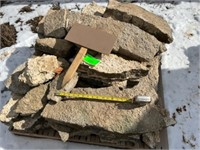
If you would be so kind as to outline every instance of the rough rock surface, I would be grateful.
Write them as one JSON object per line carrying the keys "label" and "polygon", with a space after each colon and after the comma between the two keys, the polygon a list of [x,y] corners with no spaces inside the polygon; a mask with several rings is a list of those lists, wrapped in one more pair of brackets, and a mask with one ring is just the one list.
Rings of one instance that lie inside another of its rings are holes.
{"label": "rough rock surface", "polygon": [[106,8],[101,6],[94,2],[93,2],[89,4],[84,7],[81,12],[85,14],[91,15],[102,16],[104,13],[106,9]]}
{"label": "rough rock surface", "polygon": [[15,107],[14,112],[20,114],[22,116],[26,116],[30,115],[35,114],[45,106],[47,100],[46,96],[48,89],[48,84],[44,84],[37,87],[35,87],[28,92],[22,99],[18,100],[17,104],[16,105],[16,109]]}
{"label": "rough rock surface", "polygon": [[40,56],[33,58],[28,59],[28,61],[26,65],[26,67],[23,73],[19,76],[19,80],[31,86],[36,86],[38,85],[46,82],[53,78],[55,75],[55,69],[59,67],[59,64],[57,59],[56,56],[48,55],[44,55],[42,56],[40,58]]}
{"label": "rough rock surface", "polygon": [[126,97],[131,97],[133,98],[138,95],[143,95],[150,96],[152,101],[151,103],[153,104],[158,100],[157,87],[159,79],[159,72],[158,68],[159,68],[160,57],[155,57],[152,61],[147,64],[151,66],[149,69],[148,75],[144,77],[134,81],[130,80],[128,80],[126,84],[118,84],[120,85],[115,84],[112,86],[101,88],[76,88],[72,90],[72,92],[79,93],[87,94],[106,95],[111,96]]}
{"label": "rough rock surface", "polygon": [[106,31],[107,32],[116,36],[117,40],[114,45],[113,50],[118,53],[122,55],[124,55],[130,58],[135,59],[142,61],[148,61],[152,59],[155,55],[157,52],[162,51],[165,49],[163,44],[160,42],[153,36],[147,33],[134,25],[131,24],[118,21],[108,18],[104,18],[97,16],[87,15],[73,12],[69,12],[67,15],[68,24],[67,29],[68,31],[74,23],[81,23],[81,24],[90,26],[90,27]]}
{"label": "rough rock surface", "polygon": [[66,101],[60,101],[54,105],[50,104],[47,104],[42,113],[42,117],[51,120],[65,124],[75,124],[82,127],[93,126],[101,128],[107,131],[109,131],[124,134],[132,133],[133,134],[151,132],[159,130],[167,126],[164,120],[164,118],[168,116],[163,116],[159,109],[155,106],[151,105],[151,106],[147,105],[143,107],[138,108],[130,109],[133,105],[121,103],[106,103],[93,101],[79,100],[70,100]]}
{"label": "rough rock surface", "polygon": [[[110,18],[103,18],[98,16],[90,15],[83,14],[75,12],[70,12],[66,10],[66,28],[67,32],[71,28],[73,24],[77,23],[81,23],[81,24],[90,26],[90,27],[106,31],[107,32],[116,36],[117,40],[114,45],[113,50],[114,51],[122,55],[129,57],[129,58],[138,60],[143,61],[148,61],[152,59],[159,51],[164,51],[165,49],[164,45],[153,36],[147,33],[134,25],[127,23],[114,20]],[[57,11],[47,15],[44,24],[44,29],[48,30],[48,32],[52,32],[57,28],[56,24],[50,23],[54,21],[56,22],[55,19],[57,17],[58,11]],[[62,18],[65,17],[65,16],[62,16]],[[65,14],[61,14],[59,15],[63,15]]]}
{"label": "rough rock surface", "polygon": [[7,88],[11,91],[17,94],[21,94],[23,95],[27,93],[31,88],[29,85],[19,80],[19,77],[23,72],[25,68],[25,63],[24,63],[20,65],[19,65],[8,78],[4,83]]}
{"label": "rough rock surface", "polygon": [[159,40],[162,42],[169,43],[173,42],[172,31],[170,27],[166,21],[161,17],[150,12],[134,4],[121,3],[116,1],[117,0],[109,0],[109,4],[104,14],[104,17],[111,17],[114,19],[126,22],[131,23],[137,26],[143,30],[153,35]]}
{"label": "rough rock surface", "polygon": [[0,121],[6,123],[10,123],[12,119],[17,117],[19,115],[12,110],[14,110],[16,105],[15,105],[20,98],[21,100],[22,96],[20,95],[12,94],[12,96],[8,101],[6,104],[7,105],[4,105],[0,113]]}
{"label": "rough rock surface", "polygon": [[126,80],[131,78],[132,79],[137,79],[145,76],[148,74],[148,70],[147,67],[140,63],[136,61],[130,60],[126,60],[114,54],[110,54],[108,55],[102,55],[101,60],[101,61],[98,65],[94,66],[91,66],[86,63],[82,62],[83,63],[79,66],[78,71],[80,71],[80,77],[89,78],[95,79],[103,82],[120,81]]}
{"label": "rough rock surface", "polygon": [[66,58],[70,56],[70,50],[73,45],[73,44],[67,41],[62,39],[49,38],[46,38],[42,39],[37,39],[36,42],[35,49],[36,51],[40,51],[48,54],[54,55],[58,57],[64,57]]}
{"label": "rough rock surface", "polygon": [[65,37],[66,33],[65,27],[66,25],[66,17],[68,10],[64,9],[60,10],[54,11],[52,13],[48,13],[45,18],[44,24],[43,28],[44,26],[44,35],[48,37],[61,38]]}

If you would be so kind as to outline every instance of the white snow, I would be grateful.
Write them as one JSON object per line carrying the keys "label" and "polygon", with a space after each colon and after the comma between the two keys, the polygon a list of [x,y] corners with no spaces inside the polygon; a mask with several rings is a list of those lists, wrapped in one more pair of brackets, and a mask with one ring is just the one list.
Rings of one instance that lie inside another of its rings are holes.
{"label": "white snow", "polygon": [[[138,3],[138,5],[163,17],[168,21],[173,31],[173,35],[174,39],[173,43],[166,45],[167,51],[162,54],[162,64],[161,68],[164,93],[164,99],[165,107],[169,110],[171,117],[175,112],[177,123],[176,125],[167,129],[168,134],[169,148],[172,149],[200,149],[200,90],[200,63],[199,59],[200,49],[200,4],[196,2],[181,2],[180,4],[174,5],[167,3],[159,4],[154,4]],[[38,36],[30,30],[30,26],[25,23],[27,21],[41,15],[45,15],[51,5],[44,1],[39,7],[36,3],[32,4],[31,8],[36,10],[32,12],[26,13],[19,13],[19,10],[23,7],[27,5],[27,3],[12,3],[0,8],[0,12],[3,12],[4,14],[0,21],[1,24],[7,22],[14,25],[18,31],[17,36],[17,44],[6,48],[0,49],[0,110],[10,97],[10,92],[5,90],[4,81],[13,70],[20,64],[27,60],[34,52],[34,48],[31,48]],[[6,126],[0,123],[0,149],[67,149],[65,148],[74,149],[78,148],[81,149],[100,149],[103,147],[83,144],[71,143],[69,142],[65,143],[55,140],[39,139],[17,136],[14,135],[9,132]],[[77,9],[76,4],[81,8],[90,2],[83,3],[79,1],[74,1],[70,3],[61,3],[61,8],[68,8],[76,11]],[[19,18],[23,21],[22,25],[14,22]],[[106,6],[107,2],[98,1],[100,5]],[[175,109],[181,108],[182,112],[178,113]]]}

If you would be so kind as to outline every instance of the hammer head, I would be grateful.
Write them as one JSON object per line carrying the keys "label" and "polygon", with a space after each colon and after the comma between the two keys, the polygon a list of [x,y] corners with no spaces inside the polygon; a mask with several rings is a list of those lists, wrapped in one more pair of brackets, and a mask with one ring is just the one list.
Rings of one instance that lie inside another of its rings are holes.
{"label": "hammer head", "polygon": [[65,38],[65,39],[82,47],[84,47],[101,53],[106,54],[110,54],[114,44],[117,38],[115,36],[108,33],[104,31],[92,28],[84,25],[78,24],[74,24],[70,30]]}

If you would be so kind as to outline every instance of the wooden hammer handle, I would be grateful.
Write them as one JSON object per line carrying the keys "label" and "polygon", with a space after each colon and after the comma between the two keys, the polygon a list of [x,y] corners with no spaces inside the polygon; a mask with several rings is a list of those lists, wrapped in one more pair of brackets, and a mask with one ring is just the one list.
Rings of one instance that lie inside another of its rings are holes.
{"label": "wooden hammer handle", "polygon": [[83,58],[87,52],[87,49],[83,47],[81,47],[78,53],[70,66],[67,71],[63,79],[62,84],[62,88],[64,87],[66,83],[70,81],[73,77],[79,66],[82,61]]}

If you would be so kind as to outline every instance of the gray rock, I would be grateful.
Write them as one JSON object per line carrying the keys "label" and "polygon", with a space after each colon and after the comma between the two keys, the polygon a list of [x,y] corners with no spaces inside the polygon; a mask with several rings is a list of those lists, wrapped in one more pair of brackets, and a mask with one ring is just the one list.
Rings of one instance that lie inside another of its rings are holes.
{"label": "gray rock", "polygon": [[146,144],[151,148],[153,149],[156,148],[157,145],[160,141],[160,134],[157,130],[157,132],[152,132],[143,134],[142,137],[142,141]]}
{"label": "gray rock", "polygon": [[65,27],[66,25],[66,17],[68,10],[64,9],[63,10],[59,10],[51,12],[52,13],[47,13],[46,17],[45,15],[44,28],[44,35],[48,37],[58,38],[62,38],[65,37],[66,33]]}
{"label": "gray rock", "polygon": [[134,4],[121,3],[116,1],[117,0],[109,0],[109,4],[104,14],[104,17],[111,17],[114,19],[122,21],[129,23],[131,23],[137,26],[143,30],[153,35],[159,40],[162,42],[169,43],[173,42],[172,31],[170,27],[166,21],[161,17],[150,12],[146,10],[141,7]]}
{"label": "gray rock", "polygon": [[55,56],[68,58],[69,57],[71,53],[70,50],[73,45],[73,44],[65,40],[61,39],[50,38],[47,38],[43,39],[37,39],[36,42],[35,49],[36,51],[40,51],[45,53],[55,55]]}
{"label": "gray rock", "polygon": [[11,120],[17,117],[19,115],[13,111],[15,109],[16,105],[17,102],[19,102],[17,101],[23,97],[21,95],[13,94],[12,95],[12,96],[8,101],[3,107],[0,114],[0,121],[6,123],[11,123]]}
{"label": "gray rock", "polygon": [[101,60],[101,62],[95,66],[91,66],[86,63],[82,62],[83,63],[79,66],[78,70],[80,73],[80,77],[98,80],[99,81],[107,83],[114,81],[121,81],[129,79],[137,79],[145,76],[148,74],[148,70],[147,67],[140,63],[136,61],[130,60],[126,60],[114,54],[110,54],[108,55],[102,55]]}
{"label": "gray rock", "polygon": [[59,66],[59,64],[56,56],[50,55],[42,55],[44,56],[40,56],[33,58],[29,58],[27,64],[26,62],[26,67],[23,73],[19,76],[19,80],[33,87],[46,82],[50,80],[55,76],[55,72],[54,72]]}
{"label": "gray rock", "polygon": [[29,85],[19,80],[19,76],[24,72],[25,67],[25,63],[24,63],[20,65],[14,70],[14,71],[8,78],[4,83],[7,88],[11,91],[17,94],[21,94],[23,95],[27,93],[31,88]]}
{"label": "gray rock", "polygon": [[22,116],[27,116],[35,114],[39,111],[45,106],[47,99],[46,94],[47,96],[48,88],[48,84],[43,84],[45,85],[40,85],[37,87],[35,87],[28,92],[24,97],[19,100],[18,101],[14,110],[14,112],[20,114]]}
{"label": "gray rock", "polygon": [[98,127],[103,129],[107,131],[114,132],[122,134],[130,134],[128,133],[136,134],[157,131],[163,129],[166,125],[164,118],[169,116],[163,116],[159,109],[153,105],[148,105],[138,108],[134,108],[132,104],[116,103],[106,103],[93,101],[79,100],[68,100],[66,101],[60,101],[54,105],[47,104],[44,109],[42,113],[42,117],[58,122],[62,124],[75,124],[82,127]]}
{"label": "gray rock", "polygon": [[69,30],[72,26],[73,24],[78,23],[90,26],[90,27],[106,31],[107,32],[116,36],[117,40],[114,45],[113,50],[115,52],[128,57],[129,58],[142,61],[147,61],[151,60],[155,56],[157,52],[162,51],[164,51],[164,45],[160,42],[153,36],[147,33],[134,25],[131,24],[118,21],[108,18],[104,18],[97,16],[87,15],[73,12],[69,12],[67,15],[67,25],[66,23],[67,28],[65,29]]}
{"label": "gray rock", "polygon": [[93,1],[93,2],[87,5],[83,8],[81,12],[85,14],[91,15],[102,16],[104,13],[106,9],[105,7],[99,5]]}

